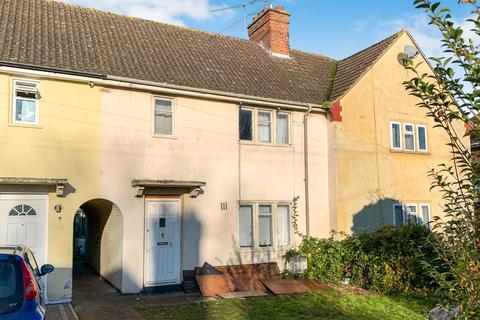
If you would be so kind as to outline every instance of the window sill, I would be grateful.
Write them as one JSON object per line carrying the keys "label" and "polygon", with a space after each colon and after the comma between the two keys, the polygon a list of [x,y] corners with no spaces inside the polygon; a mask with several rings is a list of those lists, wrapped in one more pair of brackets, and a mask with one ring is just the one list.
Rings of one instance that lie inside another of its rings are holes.
{"label": "window sill", "polygon": [[285,251],[289,250],[292,246],[278,246],[276,247],[263,247],[245,248],[239,248],[239,252],[250,253],[258,252],[275,251]]}
{"label": "window sill", "polygon": [[152,137],[155,138],[171,139],[174,140],[178,139],[178,137],[171,135],[165,135],[153,134]]}
{"label": "window sill", "polygon": [[260,146],[267,147],[286,148],[293,148],[293,145],[291,144],[281,144],[267,143],[249,142],[251,141],[240,140],[238,143],[241,145],[257,146],[262,147]]}
{"label": "window sill", "polygon": [[41,129],[44,127],[38,124],[34,124],[18,123],[13,123],[11,122],[7,125],[10,127],[30,128],[37,129]]}
{"label": "window sill", "polygon": [[414,151],[400,150],[390,149],[391,154],[392,153],[403,154],[420,155],[429,155],[432,154],[428,151]]}

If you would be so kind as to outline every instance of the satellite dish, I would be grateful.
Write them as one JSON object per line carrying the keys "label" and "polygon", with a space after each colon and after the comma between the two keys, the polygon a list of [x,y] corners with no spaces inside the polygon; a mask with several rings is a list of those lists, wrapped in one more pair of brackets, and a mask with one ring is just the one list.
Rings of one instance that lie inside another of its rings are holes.
{"label": "satellite dish", "polygon": [[418,54],[419,53],[418,49],[414,46],[410,45],[408,45],[404,47],[404,52],[407,56],[410,60],[411,59],[415,58]]}

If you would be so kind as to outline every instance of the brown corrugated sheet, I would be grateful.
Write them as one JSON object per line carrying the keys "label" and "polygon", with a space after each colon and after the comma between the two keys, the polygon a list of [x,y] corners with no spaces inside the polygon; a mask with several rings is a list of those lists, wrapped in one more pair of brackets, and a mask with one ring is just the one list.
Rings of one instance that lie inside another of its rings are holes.
{"label": "brown corrugated sheet", "polygon": [[127,17],[49,0],[2,0],[0,8],[0,61],[110,75],[246,95],[297,102],[318,104],[341,95],[376,59],[392,41],[388,39],[360,53],[338,62],[337,75],[332,87],[332,77],[337,61],[323,56],[291,50],[291,60],[273,57],[257,44],[246,40],[218,35],[136,18]]}
{"label": "brown corrugated sheet", "polygon": [[319,291],[324,290],[330,288],[326,285],[321,283],[317,280],[305,279],[266,279],[261,281],[272,293],[277,294],[294,294],[299,293]]}

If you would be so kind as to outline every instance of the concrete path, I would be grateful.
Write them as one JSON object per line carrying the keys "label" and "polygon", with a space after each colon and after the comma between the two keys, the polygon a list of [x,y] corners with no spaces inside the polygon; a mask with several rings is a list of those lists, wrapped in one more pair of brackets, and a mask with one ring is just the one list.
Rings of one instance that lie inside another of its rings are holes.
{"label": "concrete path", "polygon": [[49,305],[47,306],[46,315],[46,320],[78,320],[78,319],[70,303],[67,304]]}
{"label": "concrete path", "polygon": [[201,302],[211,300],[207,298],[202,297],[198,294],[186,294],[182,292],[178,293],[162,294],[144,295],[140,294],[136,295],[122,295],[108,283],[96,275],[92,269],[85,265],[77,263],[75,266],[73,288],[73,300],[72,304],[77,315],[80,320],[108,320],[112,319],[119,320],[144,320],[133,308],[140,306],[162,304],[175,304],[182,303]]}

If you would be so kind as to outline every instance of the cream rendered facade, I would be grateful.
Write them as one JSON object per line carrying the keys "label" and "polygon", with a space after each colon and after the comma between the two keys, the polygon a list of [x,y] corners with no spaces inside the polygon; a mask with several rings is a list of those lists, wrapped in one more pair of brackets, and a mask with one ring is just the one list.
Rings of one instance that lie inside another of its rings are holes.
{"label": "cream rendered facade", "polygon": [[[298,209],[300,230],[305,233],[305,196],[304,119],[307,108],[283,110],[290,113],[291,144],[286,146],[239,142],[239,103],[168,94],[160,89],[147,90],[123,88],[95,79],[90,86],[90,80],[26,70],[3,68],[0,72],[0,132],[3,142],[0,160],[0,177],[59,178],[69,179],[65,197],[58,197],[53,186],[1,185],[0,193],[9,194],[48,194],[48,230],[47,261],[57,268],[48,278],[48,296],[50,301],[68,300],[72,294],[73,223],[75,213],[80,206],[94,212],[109,212],[106,216],[95,218],[96,224],[89,229],[91,255],[87,254],[90,264],[103,276],[124,293],[141,292],[144,287],[144,246],[146,197],[174,196],[181,199],[181,270],[190,270],[207,262],[218,265],[272,261],[281,261],[285,247],[239,249],[238,212],[240,203],[291,203],[293,198],[299,196]],[[331,194],[331,144],[332,126],[324,113],[313,111],[308,117],[309,176],[316,178],[310,180],[310,233],[324,238],[337,223],[332,215],[335,198]],[[41,94],[38,126],[20,126],[11,124],[13,80],[17,79],[38,80]],[[198,197],[193,198],[184,192],[154,190],[147,192],[148,196],[138,196],[131,182],[136,179],[202,181],[206,183]],[[153,135],[153,109],[155,97],[173,98],[174,120],[174,134],[171,138]],[[252,103],[244,106],[275,111],[277,109]],[[292,246],[298,243],[291,230]],[[221,210],[221,203],[228,203],[228,210]],[[62,205],[61,212],[54,210],[57,205]]]}
{"label": "cream rendered facade", "polygon": [[[335,148],[337,177],[336,188],[339,230],[349,233],[375,229],[382,225],[394,223],[394,203],[424,205],[430,206],[430,216],[441,215],[442,195],[436,191],[430,191],[431,181],[427,176],[427,171],[442,163],[449,163],[448,137],[442,129],[436,128],[432,119],[426,117],[426,110],[416,107],[417,99],[406,92],[402,84],[415,75],[401,65],[397,56],[404,51],[405,46],[417,46],[405,30],[396,41],[340,100],[342,108],[342,120],[335,123]],[[427,152],[395,151],[391,149],[390,121],[427,126]],[[415,58],[415,63],[423,62],[421,71],[431,74],[431,70],[421,54]],[[466,130],[460,123],[456,131],[462,134]]]}

